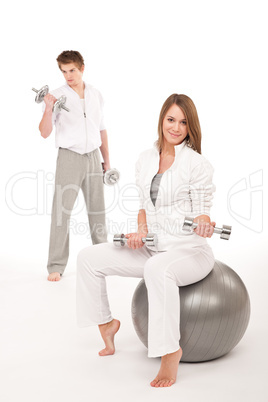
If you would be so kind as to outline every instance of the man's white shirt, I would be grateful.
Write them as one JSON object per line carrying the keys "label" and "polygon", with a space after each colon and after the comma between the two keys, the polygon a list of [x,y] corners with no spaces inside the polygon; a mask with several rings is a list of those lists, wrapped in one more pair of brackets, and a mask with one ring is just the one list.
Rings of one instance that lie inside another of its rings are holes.
{"label": "man's white shirt", "polygon": [[[103,99],[99,91],[91,85],[85,83],[84,98],[85,107],[84,107],[78,94],[66,83],[66,84],[61,87],[50,92],[54,96],[58,99],[63,95],[67,98],[65,106],[70,109],[70,113],[62,109],[58,114],[52,113],[52,124],[56,126],[55,141],[55,146],[68,149],[81,154],[87,153],[93,151],[101,146],[101,140],[100,131],[105,130],[103,114]],[[43,104],[43,113],[45,110],[45,104]]]}

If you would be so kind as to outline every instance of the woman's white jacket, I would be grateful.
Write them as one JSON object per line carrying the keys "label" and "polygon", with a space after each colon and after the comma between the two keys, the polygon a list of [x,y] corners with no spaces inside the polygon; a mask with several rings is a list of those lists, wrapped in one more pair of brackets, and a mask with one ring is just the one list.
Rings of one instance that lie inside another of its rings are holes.
{"label": "woman's white jacket", "polygon": [[151,202],[150,193],[151,183],[153,178],[159,170],[159,152],[156,146],[152,149],[144,151],[140,156],[136,164],[136,183],[139,191],[140,201],[140,209],[145,209],[148,228],[149,232],[157,234],[158,240],[157,251],[163,251],[183,247],[194,247],[207,245],[206,239],[197,235],[193,232],[189,233],[182,230],[183,221],[185,217],[195,217],[201,215],[206,215],[210,216],[210,209],[212,205],[213,192],[215,191],[215,187],[212,182],[213,172],[213,168],[209,162],[201,155],[189,147],[184,143],[175,146],[175,159],[172,165],[162,176],[155,205]]}

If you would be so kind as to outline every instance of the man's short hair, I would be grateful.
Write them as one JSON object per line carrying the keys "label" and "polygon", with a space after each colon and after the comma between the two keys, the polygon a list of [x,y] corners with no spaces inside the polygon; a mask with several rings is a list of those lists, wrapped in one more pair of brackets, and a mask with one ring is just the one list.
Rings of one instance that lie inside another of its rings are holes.
{"label": "man's short hair", "polygon": [[58,65],[61,70],[61,64],[67,64],[72,63],[76,64],[79,69],[80,70],[84,64],[84,60],[82,56],[78,51],[68,50],[67,51],[63,51],[57,58]]}

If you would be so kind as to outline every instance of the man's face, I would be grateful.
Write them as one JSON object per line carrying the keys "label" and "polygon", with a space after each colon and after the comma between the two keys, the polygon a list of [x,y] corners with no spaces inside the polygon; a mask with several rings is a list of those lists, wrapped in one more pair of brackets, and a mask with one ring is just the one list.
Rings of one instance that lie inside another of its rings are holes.
{"label": "man's face", "polygon": [[61,70],[67,82],[70,87],[74,87],[80,84],[81,84],[84,70],[84,66],[80,67],[82,68],[80,70],[77,65],[73,63],[68,63],[70,64],[61,64]]}

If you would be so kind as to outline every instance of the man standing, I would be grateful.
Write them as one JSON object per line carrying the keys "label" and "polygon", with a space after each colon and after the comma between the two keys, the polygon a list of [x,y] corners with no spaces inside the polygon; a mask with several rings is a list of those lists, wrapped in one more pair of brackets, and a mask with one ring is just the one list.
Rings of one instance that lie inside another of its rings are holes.
{"label": "man standing", "polygon": [[[44,99],[44,114],[39,126],[42,138],[46,138],[51,134],[54,124],[56,128],[55,141],[58,148],[58,154],[55,178],[55,191],[53,200],[48,263],[47,268],[49,273],[48,280],[53,281],[58,281],[65,270],[69,255],[69,219],[80,188],[81,188],[86,202],[90,231],[93,244],[107,242],[103,182],[103,171],[100,158],[99,147],[103,158],[105,171],[110,168],[107,134],[103,120],[103,98],[97,89],[83,82],[82,78],[84,70],[84,59],[78,51],[64,51],[57,58],[58,65],[64,76],[66,84],[46,95]],[[65,95],[67,99],[66,104],[70,112],[63,110],[56,114],[52,111],[54,104],[61,95]]]}

